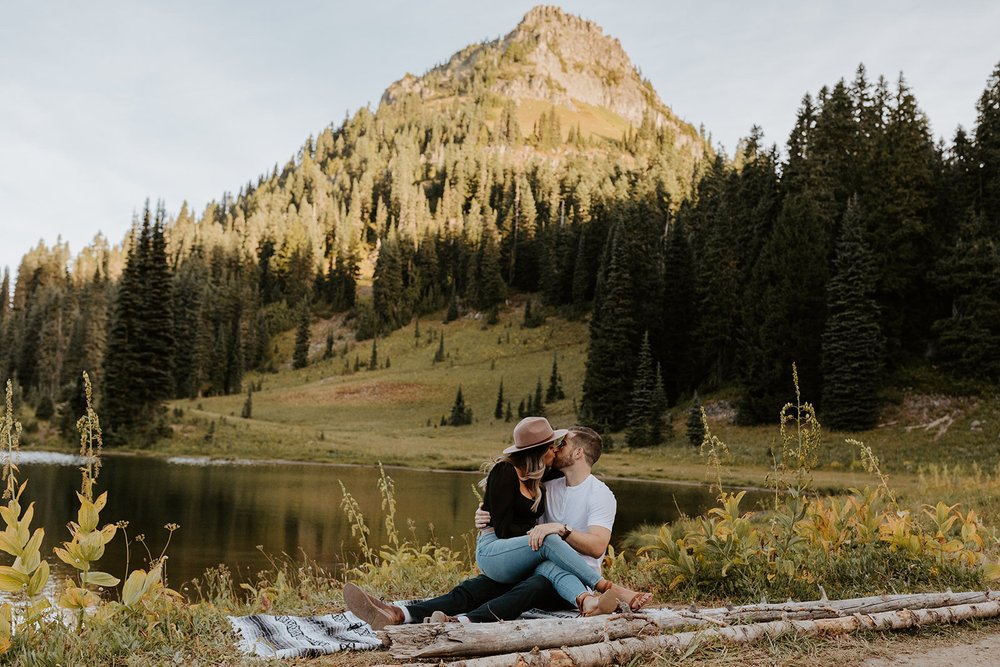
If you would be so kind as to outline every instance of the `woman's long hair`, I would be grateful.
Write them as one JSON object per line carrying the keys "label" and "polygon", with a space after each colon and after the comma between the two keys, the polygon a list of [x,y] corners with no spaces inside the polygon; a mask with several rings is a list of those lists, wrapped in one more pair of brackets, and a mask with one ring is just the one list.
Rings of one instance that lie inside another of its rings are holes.
{"label": "woman's long hair", "polygon": [[534,447],[525,451],[502,455],[491,461],[485,463],[482,467],[485,477],[477,484],[485,491],[489,474],[495,465],[501,462],[511,463],[518,471],[518,477],[526,486],[534,499],[531,509],[533,512],[537,511],[542,499],[543,486],[541,480],[547,470],[543,460],[551,444],[549,445]]}

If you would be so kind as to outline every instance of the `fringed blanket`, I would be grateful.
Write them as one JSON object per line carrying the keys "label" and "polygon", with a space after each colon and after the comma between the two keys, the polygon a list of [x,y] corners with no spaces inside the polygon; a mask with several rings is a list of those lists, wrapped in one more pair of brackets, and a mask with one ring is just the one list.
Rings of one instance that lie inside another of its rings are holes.
{"label": "fringed blanket", "polygon": [[[264,657],[286,659],[318,656],[348,650],[367,650],[381,647],[381,642],[370,626],[350,612],[307,617],[257,615],[227,618],[240,638],[237,647],[246,654]],[[525,613],[521,618],[572,618],[579,615],[574,611],[552,612],[534,609]],[[398,604],[411,604],[415,601],[405,601]]]}

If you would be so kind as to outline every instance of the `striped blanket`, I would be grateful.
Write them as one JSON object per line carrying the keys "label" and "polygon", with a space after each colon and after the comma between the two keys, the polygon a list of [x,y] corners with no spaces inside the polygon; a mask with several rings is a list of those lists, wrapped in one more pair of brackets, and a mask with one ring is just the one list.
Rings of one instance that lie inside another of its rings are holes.
{"label": "striped blanket", "polygon": [[[246,654],[262,657],[285,659],[314,657],[349,650],[366,650],[380,648],[382,643],[370,626],[349,612],[306,617],[263,615],[227,617],[240,638],[237,647]],[[578,615],[575,611],[551,612],[534,609],[524,614],[521,618],[572,618]],[[398,604],[410,604],[415,601],[405,601]]]}

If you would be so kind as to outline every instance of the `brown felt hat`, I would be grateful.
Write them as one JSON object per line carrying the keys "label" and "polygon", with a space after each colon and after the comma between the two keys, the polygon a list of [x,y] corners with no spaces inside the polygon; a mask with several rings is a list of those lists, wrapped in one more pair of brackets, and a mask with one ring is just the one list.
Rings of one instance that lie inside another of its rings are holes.
{"label": "brown felt hat", "polygon": [[563,438],[568,433],[567,429],[553,430],[548,420],[543,417],[525,417],[515,426],[513,436],[514,444],[503,450],[503,454],[509,454],[552,443]]}

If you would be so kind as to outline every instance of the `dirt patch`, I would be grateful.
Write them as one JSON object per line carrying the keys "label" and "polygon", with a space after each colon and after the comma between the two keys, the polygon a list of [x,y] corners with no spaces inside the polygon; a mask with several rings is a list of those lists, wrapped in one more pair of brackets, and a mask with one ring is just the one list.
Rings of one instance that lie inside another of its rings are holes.
{"label": "dirt patch", "polygon": [[862,663],[862,667],[951,667],[958,664],[964,667],[986,667],[998,665],[1000,653],[1000,634],[991,634],[977,641],[949,646],[937,647],[925,650],[902,650],[892,658],[881,658],[869,659]]}
{"label": "dirt patch", "polygon": [[736,422],[737,409],[730,401],[722,400],[706,402],[703,406],[706,416],[710,422],[725,424],[730,425]]}
{"label": "dirt patch", "polygon": [[979,399],[968,397],[960,397],[932,394],[906,394],[902,402],[898,405],[887,408],[882,415],[883,420],[878,427],[886,427],[903,425],[907,433],[917,430],[933,432],[935,441],[943,436],[958,419],[978,406]]}
{"label": "dirt patch", "polygon": [[277,402],[287,405],[314,405],[322,403],[345,404],[397,403],[411,401],[427,394],[429,386],[417,383],[370,382],[345,386],[312,386],[307,389],[286,393],[276,397]]}

